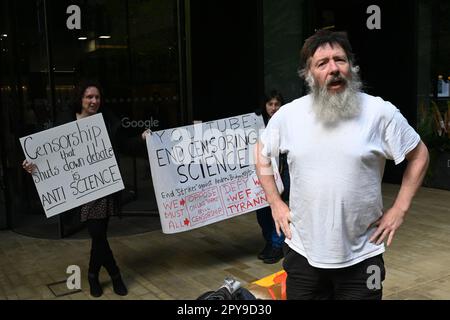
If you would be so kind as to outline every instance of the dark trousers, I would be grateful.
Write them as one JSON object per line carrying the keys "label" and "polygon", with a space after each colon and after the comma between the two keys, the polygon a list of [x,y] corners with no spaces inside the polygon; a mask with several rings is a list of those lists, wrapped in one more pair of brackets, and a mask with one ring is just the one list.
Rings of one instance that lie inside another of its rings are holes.
{"label": "dark trousers", "polygon": [[308,262],[306,258],[296,252],[285,245],[284,248],[285,254],[285,258],[283,262],[283,268],[287,272],[286,287],[287,298],[291,300],[326,300],[330,299],[341,300],[381,300],[382,296],[382,287],[381,283],[385,278],[385,273],[384,262],[381,254],[363,261],[350,267],[335,269],[324,269],[312,267]]}
{"label": "dark trousers", "polygon": [[91,251],[89,265],[89,274],[98,274],[102,266],[104,266],[108,272],[111,277],[119,273],[119,269],[117,266],[108,242],[107,237],[107,230],[109,218],[103,219],[91,219],[87,220],[87,228],[91,238]]}
{"label": "dark trousers", "polygon": [[275,224],[273,219],[271,210],[270,205],[269,207],[265,207],[257,210],[256,213],[258,224],[260,225],[264,239],[266,240],[266,242],[274,247],[281,248],[283,245],[285,238],[282,232],[279,237],[276,231]]}

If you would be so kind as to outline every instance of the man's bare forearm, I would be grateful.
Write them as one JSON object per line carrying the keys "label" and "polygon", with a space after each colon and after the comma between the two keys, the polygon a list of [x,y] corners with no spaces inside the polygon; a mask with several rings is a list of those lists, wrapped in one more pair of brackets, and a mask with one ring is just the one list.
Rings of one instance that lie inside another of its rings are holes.
{"label": "man's bare forearm", "polygon": [[274,175],[271,164],[270,159],[262,155],[261,152],[263,146],[260,142],[257,147],[257,155],[256,172],[262,187],[267,197],[267,202],[271,205],[277,202],[282,200],[278,191],[275,180]]}
{"label": "man's bare forearm", "polygon": [[272,205],[277,202],[282,200],[278,191],[275,180],[273,175],[266,175],[262,174],[262,176],[258,175],[261,185],[267,197],[267,202],[271,205]]}
{"label": "man's bare forearm", "polygon": [[400,190],[393,206],[399,208],[406,213],[409,209],[413,198],[422,184],[425,175],[428,167],[429,161],[428,151],[425,145],[421,142],[411,153],[407,158],[408,160],[408,164],[404,173]]}
{"label": "man's bare forearm", "polygon": [[292,236],[290,228],[291,214],[289,208],[281,198],[277,188],[270,159],[262,155],[261,151],[263,144],[257,144],[256,171],[262,187],[266,195],[267,199],[272,211],[272,215],[275,225],[276,231],[279,236],[282,232],[290,240]]}

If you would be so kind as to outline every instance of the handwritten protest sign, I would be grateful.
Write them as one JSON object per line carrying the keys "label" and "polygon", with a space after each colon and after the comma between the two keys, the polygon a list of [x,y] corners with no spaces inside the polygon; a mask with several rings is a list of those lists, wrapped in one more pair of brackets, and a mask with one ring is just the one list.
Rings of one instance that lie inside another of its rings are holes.
{"label": "handwritten protest sign", "polygon": [[[234,117],[177,128],[153,132],[147,139],[147,145],[152,177],[161,221],[163,233],[175,233],[189,230],[243,214],[267,206],[266,196],[259,182],[255,169],[254,149],[258,140],[260,132],[264,127],[263,118],[253,113]],[[277,169],[275,177],[279,189],[283,188]]]}
{"label": "handwritten protest sign", "polygon": [[21,138],[20,142],[27,160],[34,163],[37,167],[32,174],[43,208],[47,217],[51,217],[60,213],[123,189],[124,186],[102,115],[97,114]]}

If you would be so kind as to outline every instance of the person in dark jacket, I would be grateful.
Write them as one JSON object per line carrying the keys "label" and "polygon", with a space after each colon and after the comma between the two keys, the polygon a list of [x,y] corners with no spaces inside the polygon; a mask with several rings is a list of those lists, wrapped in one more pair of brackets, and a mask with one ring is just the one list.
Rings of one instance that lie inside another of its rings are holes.
{"label": "person in dark jacket", "polygon": [[[123,296],[127,295],[128,291],[122,279],[121,274],[114,257],[107,238],[107,229],[110,216],[118,214],[120,207],[119,192],[118,192],[90,202],[69,211],[75,210],[79,212],[81,222],[85,222],[91,239],[91,247],[88,274],[88,280],[90,287],[90,294],[95,297],[99,297],[104,293],[99,281],[99,273],[102,266],[106,269],[112,279],[113,289],[116,294]],[[73,112],[67,120],[70,121],[78,120],[102,112],[104,116],[105,123],[113,147],[116,143],[116,138],[117,128],[114,128],[114,123],[108,119],[102,109],[102,101],[103,97],[101,85],[94,81],[83,81],[78,88],[78,93]],[[27,172],[32,173],[35,167],[34,164],[24,160],[23,167]]]}
{"label": "person in dark jacket", "polygon": [[[270,206],[256,210],[256,213],[258,222],[262,230],[263,236],[266,242],[264,248],[258,255],[258,259],[262,259],[264,263],[272,264],[277,262],[284,257],[282,248],[285,238],[283,234],[279,235],[277,234]],[[281,94],[277,90],[272,90],[269,95],[265,96],[262,102],[262,108],[255,113],[262,114],[265,125],[266,125],[270,119],[280,108],[284,104],[284,100]],[[284,190],[281,196],[285,201],[289,201],[289,187],[290,183],[289,178],[289,173],[286,154],[280,154],[279,161],[279,171],[284,186]]]}

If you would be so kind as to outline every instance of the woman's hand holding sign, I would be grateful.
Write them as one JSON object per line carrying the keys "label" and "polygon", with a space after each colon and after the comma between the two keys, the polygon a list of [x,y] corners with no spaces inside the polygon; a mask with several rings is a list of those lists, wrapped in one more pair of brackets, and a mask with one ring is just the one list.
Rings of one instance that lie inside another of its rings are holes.
{"label": "woman's hand holding sign", "polygon": [[146,141],[146,137],[147,135],[151,135],[152,133],[153,132],[149,129],[146,130],[141,134],[142,140]]}
{"label": "woman's hand holding sign", "polygon": [[31,174],[36,169],[36,165],[33,163],[26,160],[24,160],[22,164],[23,169],[29,173]]}

